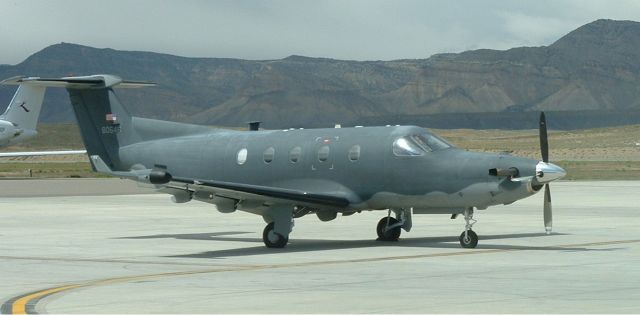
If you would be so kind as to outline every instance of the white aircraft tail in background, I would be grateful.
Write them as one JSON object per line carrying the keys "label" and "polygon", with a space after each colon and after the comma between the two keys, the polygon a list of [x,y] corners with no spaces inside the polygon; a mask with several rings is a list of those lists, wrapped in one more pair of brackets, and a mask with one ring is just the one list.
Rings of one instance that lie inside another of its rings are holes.
{"label": "white aircraft tail in background", "polygon": [[[22,77],[14,77],[0,82],[0,84],[17,84],[18,88],[11,101],[5,111],[0,117],[0,148],[18,143],[33,137],[38,134],[36,129],[43,102],[46,86],[19,84],[18,80],[26,78]],[[76,150],[74,151],[51,151],[29,152],[14,152],[0,153],[0,157],[7,157],[47,155],[84,154],[86,150]]]}
{"label": "white aircraft tail in background", "polygon": [[36,128],[44,97],[45,91],[45,87],[24,85],[19,85],[17,90],[6,110],[0,117],[0,147],[6,146],[20,142],[32,137],[37,134]]}

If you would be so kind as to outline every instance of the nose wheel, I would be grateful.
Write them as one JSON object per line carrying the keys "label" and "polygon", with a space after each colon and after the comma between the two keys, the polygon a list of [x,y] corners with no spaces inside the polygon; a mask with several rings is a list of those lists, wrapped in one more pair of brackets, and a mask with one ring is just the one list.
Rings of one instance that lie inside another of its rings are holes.
{"label": "nose wheel", "polygon": [[476,233],[472,229],[472,227],[477,221],[473,219],[473,208],[466,208],[464,212],[464,218],[466,223],[465,227],[465,231],[461,234],[459,238],[460,244],[463,248],[473,248],[477,247],[478,241],[478,237]]}
{"label": "nose wheel", "polygon": [[460,243],[463,248],[474,248],[477,246],[478,242],[478,237],[477,235],[473,230],[463,231],[459,238]]}

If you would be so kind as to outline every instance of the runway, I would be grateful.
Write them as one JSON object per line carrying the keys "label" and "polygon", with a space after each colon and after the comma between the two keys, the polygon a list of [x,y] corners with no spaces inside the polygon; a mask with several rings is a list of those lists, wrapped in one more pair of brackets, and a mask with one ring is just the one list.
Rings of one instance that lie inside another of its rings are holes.
{"label": "runway", "polygon": [[[62,180],[56,183],[57,194],[32,193],[34,197],[1,189],[15,184],[0,181],[0,296],[4,313],[400,313],[640,313],[640,218],[640,181],[598,182],[554,182],[552,186],[554,213],[554,234],[545,236],[542,218],[542,193],[509,205],[477,211],[474,229],[481,238],[477,249],[461,249],[457,239],[464,227],[464,219],[451,220],[448,215],[415,215],[411,233],[403,232],[399,242],[389,243],[375,241],[375,224],[386,212],[368,212],[321,223],[314,215],[298,219],[286,249],[266,249],[260,240],[264,222],[261,217],[239,212],[224,215],[205,203],[172,204],[166,194],[143,194],[143,188],[122,189],[131,182],[104,179],[94,183],[95,194],[83,180]],[[37,181],[21,181],[20,185],[48,186]]]}

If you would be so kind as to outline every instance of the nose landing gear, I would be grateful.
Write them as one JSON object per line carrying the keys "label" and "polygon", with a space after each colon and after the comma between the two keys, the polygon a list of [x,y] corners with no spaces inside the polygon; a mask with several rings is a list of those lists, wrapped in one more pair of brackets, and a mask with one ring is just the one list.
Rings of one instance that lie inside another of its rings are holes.
{"label": "nose landing gear", "polygon": [[464,218],[466,222],[465,231],[460,235],[459,239],[460,243],[463,248],[475,248],[478,243],[478,237],[476,233],[472,229],[472,227],[477,221],[473,219],[473,208],[466,208],[464,212]]}

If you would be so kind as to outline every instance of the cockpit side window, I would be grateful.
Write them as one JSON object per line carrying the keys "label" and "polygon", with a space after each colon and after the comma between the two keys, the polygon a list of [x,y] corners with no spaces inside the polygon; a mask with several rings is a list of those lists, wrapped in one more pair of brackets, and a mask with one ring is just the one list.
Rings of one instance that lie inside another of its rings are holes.
{"label": "cockpit side window", "polygon": [[428,138],[423,135],[414,135],[410,136],[413,141],[426,151],[429,152],[433,151],[433,150],[428,144]]}
{"label": "cockpit side window", "polygon": [[396,139],[393,144],[393,153],[398,156],[419,156],[424,154],[424,150],[417,144],[414,141],[410,136],[407,136]]}
{"label": "cockpit side window", "polygon": [[452,146],[444,140],[432,134],[424,133],[426,134],[409,135],[396,139],[393,145],[393,153],[397,156],[418,156],[423,155],[428,152],[436,151],[446,149]]}
{"label": "cockpit side window", "polygon": [[412,136],[419,145],[428,151],[436,151],[446,149],[452,146],[444,140],[434,135],[430,134],[421,134],[419,135]]}

